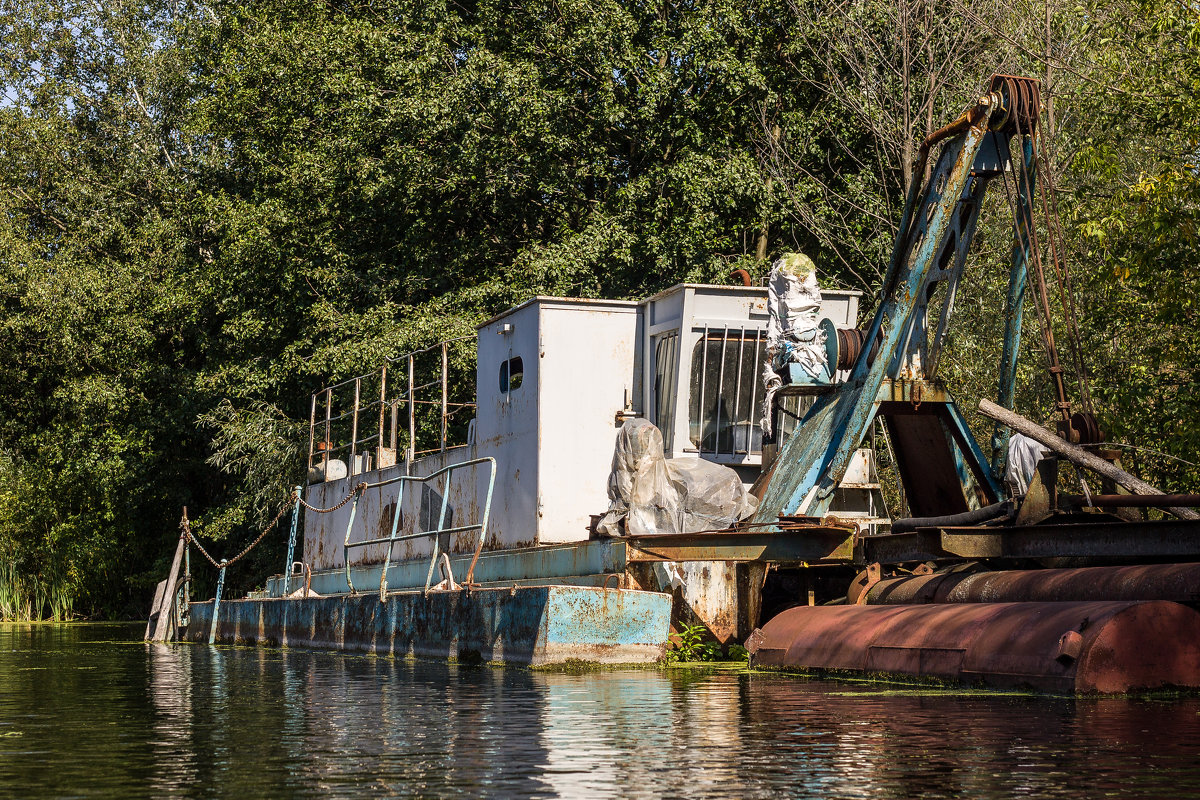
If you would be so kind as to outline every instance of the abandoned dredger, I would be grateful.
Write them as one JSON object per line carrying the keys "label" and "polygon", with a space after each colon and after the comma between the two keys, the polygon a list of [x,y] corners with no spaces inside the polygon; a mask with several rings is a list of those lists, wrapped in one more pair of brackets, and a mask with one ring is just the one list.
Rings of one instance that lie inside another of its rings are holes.
{"label": "abandoned dredger", "polygon": [[[313,394],[307,488],[296,492],[286,570],[246,599],[179,602],[175,574],[162,585],[149,635],[216,641],[301,645],[539,664],[576,660],[650,662],[665,654],[671,626],[701,625],[721,643],[744,642],[758,665],[924,677],[1064,692],[1116,692],[1159,687],[1200,687],[1200,563],[1199,497],[1163,495],[1122,470],[1086,406],[1072,415],[1054,346],[1041,258],[1062,248],[1039,246],[1035,194],[1051,177],[1040,165],[1038,84],[1028,79],[997,75],[976,105],[923,143],[878,307],[868,325],[859,330],[857,293],[817,290],[810,261],[798,256],[777,261],[768,287],[681,284],[640,302],[537,297],[480,325],[477,336],[475,397],[463,400],[449,383],[451,343],[391,360],[384,368]],[[1004,183],[1015,220],[997,405],[983,402],[982,413],[999,420],[987,457],[937,377],[940,356],[986,188],[994,178]],[[1061,420],[1054,435],[1010,412],[1027,280],[1031,276]],[[882,500],[875,445],[888,452],[905,518],[892,519]],[[1059,488],[1060,461],[1097,473],[1077,497]]]}

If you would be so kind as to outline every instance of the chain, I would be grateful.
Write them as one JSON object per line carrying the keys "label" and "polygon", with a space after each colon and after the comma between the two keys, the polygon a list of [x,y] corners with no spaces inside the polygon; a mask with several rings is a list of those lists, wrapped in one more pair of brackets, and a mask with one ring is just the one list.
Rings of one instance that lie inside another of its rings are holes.
{"label": "chain", "polygon": [[308,504],[298,492],[293,491],[275,516],[254,540],[233,558],[219,562],[208,553],[191,530],[190,523],[185,510],[180,523],[181,535],[194,545],[203,557],[217,569],[223,569],[233,565],[254,549],[277,524],[294,501],[298,501],[302,506],[311,511],[319,513],[330,513],[342,507],[367,487],[365,482],[357,485],[340,502],[329,508],[319,508]]}
{"label": "chain", "polygon": [[225,566],[229,566],[237,562],[246,555],[265,538],[266,534],[272,530],[288,509],[292,500],[297,496],[294,491],[289,500],[281,505],[280,509],[276,515],[272,520],[262,531],[255,540],[246,547],[233,558],[225,562]]}
{"label": "chain", "polygon": [[[298,498],[301,505],[308,510],[318,513],[330,513],[339,509],[347,503],[358,493],[365,489],[367,485],[365,482],[359,484],[355,487],[339,502],[335,505],[328,508],[319,508],[309,504],[301,497]],[[296,497],[295,492],[292,497]]]}
{"label": "chain", "polygon": [[215,567],[219,569],[221,565],[208,553],[196,538],[190,528],[190,524],[185,511],[180,523],[180,527],[183,535],[189,542],[195,546],[203,557]]}
{"label": "chain", "polygon": [[240,560],[256,547],[275,526],[287,510],[293,500],[297,499],[297,493],[293,492],[270,523],[264,528],[257,538],[231,559],[218,562],[202,546],[191,530],[189,521],[185,513],[181,520],[180,527],[184,535],[215,568],[220,569],[229,567]]}

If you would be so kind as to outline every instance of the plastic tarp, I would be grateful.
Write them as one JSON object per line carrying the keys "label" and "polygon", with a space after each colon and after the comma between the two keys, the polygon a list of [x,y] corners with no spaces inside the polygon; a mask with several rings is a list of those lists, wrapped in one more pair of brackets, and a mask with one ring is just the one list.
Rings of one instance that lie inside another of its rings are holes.
{"label": "plastic tarp", "polygon": [[782,257],[773,264],[768,283],[768,305],[767,352],[776,370],[790,362],[798,363],[812,378],[818,377],[826,363],[825,334],[819,329],[821,296],[817,281],[815,264],[806,255],[791,253]]}
{"label": "plastic tarp", "polygon": [[789,363],[796,363],[813,378],[818,378],[826,364],[825,333],[819,329],[821,300],[814,261],[802,254],[790,253],[783,256],[773,264],[768,283],[768,318],[766,356],[762,374],[765,390],[762,429],[767,435],[771,434],[770,411],[773,394],[783,384],[777,373]]}
{"label": "plastic tarp", "polygon": [[1005,474],[1005,481],[1010,484],[1017,495],[1024,495],[1028,490],[1029,483],[1034,473],[1037,463],[1043,458],[1046,451],[1045,447],[1035,440],[1017,432],[1013,432],[1009,438]]}
{"label": "plastic tarp", "polygon": [[[618,434],[608,489],[610,508],[598,524],[599,531],[611,536],[629,535],[638,536],[723,529],[753,513],[758,501],[746,491],[737,473],[728,467],[694,458],[665,459],[662,435],[658,428],[647,420],[633,419],[625,422]],[[621,531],[620,520],[626,521]]]}

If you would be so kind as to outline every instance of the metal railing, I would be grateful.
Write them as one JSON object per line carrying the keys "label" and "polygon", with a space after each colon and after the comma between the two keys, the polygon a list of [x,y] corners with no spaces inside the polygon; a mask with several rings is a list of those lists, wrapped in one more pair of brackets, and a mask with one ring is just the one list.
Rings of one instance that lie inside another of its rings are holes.
{"label": "metal railing", "polygon": [[[766,333],[759,328],[726,325],[718,328],[705,325],[693,356],[690,420],[693,444],[700,455],[743,457],[761,454],[761,440],[755,440],[758,433],[758,394],[760,363]],[[719,353],[714,352],[715,370],[710,362],[710,350],[716,350],[719,342]]]}
{"label": "metal railing", "polygon": [[[395,465],[402,441],[404,460],[411,463],[417,456],[448,449],[452,418],[462,409],[476,407],[474,402],[452,399],[449,381],[449,349],[453,344],[475,337],[465,336],[452,339],[387,360],[380,370],[350,378],[323,388],[311,395],[309,470],[319,465],[327,475],[330,461],[341,455],[346,455],[347,475],[352,476],[375,468]],[[419,441],[422,430],[435,429],[434,446],[420,450]],[[436,419],[423,419],[422,408],[440,413]],[[399,428],[402,412],[407,417],[405,429]],[[396,364],[402,369],[400,381],[395,379]],[[418,376],[431,378],[418,384]]]}
{"label": "metal railing", "polygon": [[[483,457],[446,466],[424,477],[403,475],[370,484],[361,484],[356,491],[347,524],[343,552],[347,585],[352,593],[357,592],[352,581],[349,554],[351,548],[387,544],[387,553],[380,579],[380,600],[386,597],[388,572],[392,563],[392,555],[395,543],[422,538],[431,538],[433,542],[431,559],[423,591],[428,592],[440,553],[440,535],[449,535],[477,530],[479,534],[472,560],[463,584],[470,585],[473,580],[473,572],[485,541],[496,472],[495,458]],[[453,472],[486,463],[489,467],[488,487],[479,523],[444,528],[449,498],[451,476]],[[400,484],[394,510],[390,536],[355,542],[349,541],[355,520],[358,502],[364,490],[386,486],[394,483]],[[442,493],[437,528],[397,535],[403,505],[405,483],[427,483],[444,474],[446,478]]]}

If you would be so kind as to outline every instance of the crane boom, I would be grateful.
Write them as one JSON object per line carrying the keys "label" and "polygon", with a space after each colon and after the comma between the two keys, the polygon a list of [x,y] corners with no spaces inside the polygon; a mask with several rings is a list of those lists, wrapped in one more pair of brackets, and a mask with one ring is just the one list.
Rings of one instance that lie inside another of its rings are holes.
{"label": "crane boom", "polygon": [[[941,352],[987,186],[1000,176],[1011,199],[1015,187],[1014,224],[998,400],[1011,408],[1028,268],[1034,243],[1033,215],[1040,95],[1037,80],[997,74],[984,94],[955,121],[922,142],[879,304],[864,340],[872,345],[863,347],[845,382],[802,390],[817,395],[809,412],[783,445],[754,521],[772,522],[789,515],[821,516],[826,512],[849,463],[876,418],[882,418],[895,446],[898,469],[912,515],[931,516],[959,513],[996,502],[1001,494],[995,452],[1003,449],[1003,437],[994,438],[990,465],[953,401],[936,380]],[[928,179],[923,179],[931,150],[940,145],[940,152]],[[936,328],[930,336],[929,310],[932,303],[938,311]],[[1020,165],[1012,168],[1014,138]],[[1008,173],[1017,173],[1016,187],[1008,186]]]}

